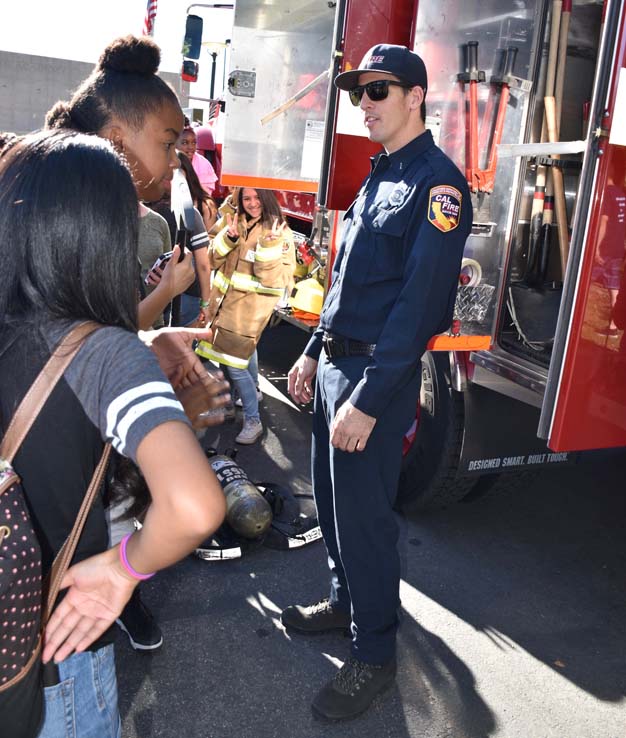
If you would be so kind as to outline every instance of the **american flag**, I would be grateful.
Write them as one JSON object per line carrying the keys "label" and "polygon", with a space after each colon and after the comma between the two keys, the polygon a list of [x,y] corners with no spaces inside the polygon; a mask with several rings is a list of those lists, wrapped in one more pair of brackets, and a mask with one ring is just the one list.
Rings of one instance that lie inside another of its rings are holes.
{"label": "american flag", "polygon": [[148,36],[152,36],[154,32],[154,28],[155,20],[157,12],[157,0],[147,0],[147,6],[143,29],[143,35]]}

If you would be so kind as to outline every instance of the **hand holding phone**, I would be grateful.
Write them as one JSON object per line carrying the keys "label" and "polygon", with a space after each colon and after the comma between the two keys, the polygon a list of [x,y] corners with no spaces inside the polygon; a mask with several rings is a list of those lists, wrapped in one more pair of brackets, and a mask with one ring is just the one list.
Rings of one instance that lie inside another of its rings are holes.
{"label": "hand holding phone", "polygon": [[185,291],[194,282],[195,276],[195,271],[192,252],[187,249],[183,251],[178,244],[173,249],[172,257],[160,272],[162,278],[160,283],[170,296],[171,299]]}
{"label": "hand holding phone", "polygon": [[144,283],[147,285],[156,283],[151,277],[151,273],[156,271],[157,273],[155,276],[157,277],[156,282],[160,281],[161,271],[167,264],[172,257],[173,251],[169,251],[160,255],[155,261],[153,265],[148,272],[145,278]]}

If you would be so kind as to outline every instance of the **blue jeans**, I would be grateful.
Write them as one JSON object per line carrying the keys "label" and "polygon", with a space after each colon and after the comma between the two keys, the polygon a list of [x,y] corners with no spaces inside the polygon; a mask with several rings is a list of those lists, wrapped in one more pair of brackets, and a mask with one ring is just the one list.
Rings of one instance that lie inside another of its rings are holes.
{"label": "blue jeans", "polygon": [[37,738],[121,738],[121,723],[118,707],[117,687],[114,657],[114,645],[110,644],[94,652],[85,652],[73,655],[59,664],[60,683],[54,686],[45,688],[45,716],[43,726]]}
{"label": "blue jeans", "polygon": [[[172,323],[178,327],[183,327],[194,321],[198,318],[200,310],[199,305],[199,298],[183,293],[180,296],[180,307],[179,320],[177,324]],[[165,309],[163,314],[163,318],[165,326],[168,326],[170,322],[170,305],[168,304]]]}
{"label": "blue jeans", "polygon": [[180,322],[180,326],[185,326],[197,319],[200,311],[199,302],[199,298],[183,293],[181,295]]}
{"label": "blue jeans", "polygon": [[260,420],[257,394],[258,376],[258,356],[256,350],[250,358],[247,369],[240,369],[228,366],[227,370],[232,382],[242,401],[244,416],[245,419]]}

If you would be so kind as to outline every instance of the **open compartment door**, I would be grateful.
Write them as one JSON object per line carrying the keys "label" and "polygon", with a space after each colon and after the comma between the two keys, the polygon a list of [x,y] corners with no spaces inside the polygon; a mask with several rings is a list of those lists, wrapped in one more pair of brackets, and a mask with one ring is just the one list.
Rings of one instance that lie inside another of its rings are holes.
{"label": "open compartment door", "polygon": [[590,127],[572,233],[570,254],[555,341],[539,428],[539,436],[548,440],[548,447],[557,452],[626,446],[626,132],[626,35],[624,29],[624,8],[621,2],[610,0],[607,5],[590,118]]}
{"label": "open compartment door", "polygon": [[414,49],[423,57],[428,71],[429,83],[426,98],[426,126],[432,133],[435,141],[465,175],[470,189],[473,212],[472,231],[465,245],[453,322],[450,333],[434,337],[427,347],[432,350],[486,351],[494,344],[499,306],[503,298],[505,267],[516,229],[517,215],[522,194],[521,159],[498,157],[498,145],[525,143],[532,116],[533,95],[541,57],[545,10],[545,0],[530,0],[524,3],[502,3],[497,0],[473,0],[463,3],[453,0],[419,0],[413,38]]}
{"label": "open compartment door", "polygon": [[332,49],[335,3],[318,3],[308,0],[238,0],[236,4],[231,53],[231,70],[229,74],[222,172],[222,184],[317,193],[325,122],[326,101],[330,82],[328,72]]}

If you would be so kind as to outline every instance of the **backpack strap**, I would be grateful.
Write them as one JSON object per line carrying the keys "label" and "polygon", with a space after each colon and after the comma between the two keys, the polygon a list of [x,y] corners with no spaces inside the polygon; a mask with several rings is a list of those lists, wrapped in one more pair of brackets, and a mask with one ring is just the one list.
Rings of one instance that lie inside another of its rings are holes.
{"label": "backpack strap", "polygon": [[102,483],[109,459],[112,445],[106,444],[99,462],[96,468],[82,503],[72,530],[54,560],[48,577],[49,585],[47,589],[45,608],[42,613],[42,627],[46,624],[51,614],[60,589],[62,580],[74,555],[79,540],[85,523],[95,498]]}
{"label": "backpack strap", "polygon": [[14,414],[0,445],[0,458],[11,463],[20,446],[36,419],[43,406],[54,388],[88,336],[101,326],[95,322],[91,321],[79,324],[67,333],[56,348],[28,391]]}
{"label": "backpack strap", "polygon": [[[82,346],[87,337],[102,326],[94,321],[78,324],[64,336],[35,380],[15,412],[0,446],[0,458],[11,463],[20,446],[56,385]],[[76,549],[78,542],[91,507],[101,485],[111,452],[111,444],[106,444],[82,503],[72,530],[53,562],[48,580],[49,584],[44,612],[42,614],[42,627],[47,622],[58,594],[62,580]]]}

